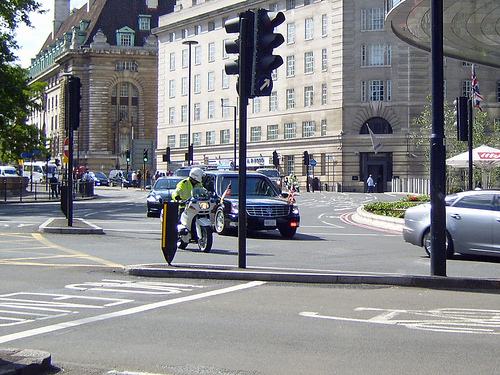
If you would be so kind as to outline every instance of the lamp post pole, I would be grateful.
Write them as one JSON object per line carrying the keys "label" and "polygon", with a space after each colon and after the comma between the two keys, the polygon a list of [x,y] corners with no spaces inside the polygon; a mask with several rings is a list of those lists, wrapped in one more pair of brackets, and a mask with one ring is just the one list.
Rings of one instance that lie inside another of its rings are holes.
{"label": "lamp post pole", "polygon": [[233,108],[234,110],[234,149],[233,166],[233,170],[237,170],[237,135],[237,106],[225,105],[223,99],[221,99],[221,107],[224,108]]}
{"label": "lamp post pole", "polygon": [[192,52],[192,45],[198,44],[198,41],[188,40],[181,43],[188,46],[188,106],[187,110],[188,110],[187,114],[188,118],[188,157],[188,165],[192,165],[191,144],[191,82],[192,76],[191,78],[192,64],[191,58]]}

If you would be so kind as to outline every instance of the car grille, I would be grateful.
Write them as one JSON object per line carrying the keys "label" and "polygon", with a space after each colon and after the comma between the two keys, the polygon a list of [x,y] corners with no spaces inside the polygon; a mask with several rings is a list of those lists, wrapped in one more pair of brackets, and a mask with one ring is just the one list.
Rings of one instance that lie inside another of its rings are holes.
{"label": "car grille", "polygon": [[249,216],[272,217],[280,217],[289,215],[290,209],[290,205],[271,205],[269,206],[247,206],[247,213]]}

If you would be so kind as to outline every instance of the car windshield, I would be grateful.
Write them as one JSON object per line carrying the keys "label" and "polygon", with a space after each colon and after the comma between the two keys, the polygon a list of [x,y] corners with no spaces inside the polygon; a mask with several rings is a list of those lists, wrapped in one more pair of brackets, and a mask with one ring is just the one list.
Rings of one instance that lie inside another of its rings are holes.
{"label": "car windshield", "polygon": [[262,169],[264,170],[259,170],[257,171],[269,177],[279,177],[279,171],[274,169]]}
{"label": "car windshield", "polygon": [[171,189],[175,189],[178,182],[182,180],[180,179],[160,179],[156,181],[156,182],[153,189],[158,190],[164,190]]}
{"label": "car windshield", "polygon": [[13,169],[4,169],[4,175],[15,176],[17,176],[17,172]]}
{"label": "car windshield", "polygon": [[[248,196],[263,196],[274,197],[278,196],[278,193],[268,179],[256,176],[247,176],[246,184]],[[234,177],[224,177],[222,183],[222,193],[226,190],[228,185],[231,184],[231,196],[238,196],[239,184],[238,179],[235,175]]]}
{"label": "car windshield", "polygon": [[95,176],[101,178],[106,178],[106,177],[103,173],[99,172],[97,172],[96,171]]}

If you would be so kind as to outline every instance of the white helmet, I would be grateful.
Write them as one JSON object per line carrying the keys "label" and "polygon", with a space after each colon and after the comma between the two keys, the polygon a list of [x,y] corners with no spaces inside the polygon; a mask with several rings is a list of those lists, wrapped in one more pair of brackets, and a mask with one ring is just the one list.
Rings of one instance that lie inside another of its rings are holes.
{"label": "white helmet", "polygon": [[197,182],[201,182],[202,181],[203,173],[202,169],[198,168],[193,168],[190,172],[188,176]]}

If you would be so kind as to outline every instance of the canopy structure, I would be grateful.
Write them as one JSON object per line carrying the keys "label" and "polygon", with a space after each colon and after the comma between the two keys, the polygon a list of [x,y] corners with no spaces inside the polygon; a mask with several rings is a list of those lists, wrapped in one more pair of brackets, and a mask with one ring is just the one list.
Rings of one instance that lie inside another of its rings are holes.
{"label": "canopy structure", "polygon": [[[472,157],[473,165],[483,171],[482,182],[482,186],[487,189],[488,183],[489,172],[493,168],[500,167],[500,150],[484,145],[483,145],[472,150]],[[457,168],[468,168],[469,164],[469,153],[468,151],[452,157],[446,160],[447,165]]]}

